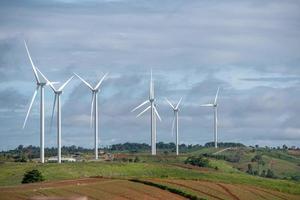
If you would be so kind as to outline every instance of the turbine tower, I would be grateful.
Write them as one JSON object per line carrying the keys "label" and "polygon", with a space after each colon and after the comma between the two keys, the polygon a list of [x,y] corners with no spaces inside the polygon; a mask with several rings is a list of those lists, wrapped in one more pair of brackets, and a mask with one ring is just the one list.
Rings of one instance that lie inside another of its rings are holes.
{"label": "turbine tower", "polygon": [[218,104],[217,101],[220,87],[219,89],[218,87],[217,92],[215,98],[214,103],[210,104],[204,104],[199,106],[206,107],[213,107],[214,111],[214,142],[215,148],[218,148],[217,143],[218,143],[217,136],[218,131],[217,128],[218,128],[217,113]]}
{"label": "turbine tower", "polygon": [[43,163],[44,163],[44,135],[45,127],[44,129],[45,124],[44,122],[45,118],[44,113],[44,86],[47,85],[52,84],[43,78],[41,79],[38,74],[35,66],[33,62],[29,51],[25,40],[24,43],[27,53],[29,59],[34,73],[36,84],[37,85],[32,97],[23,125],[23,129],[25,128],[27,121],[29,115],[34,101],[38,91],[40,88],[40,162]]}
{"label": "turbine tower", "polygon": [[[107,77],[108,73],[105,74],[95,87],[93,87],[81,77],[78,74],[74,73],[92,92],[91,112],[91,126],[94,124],[94,141],[95,154],[95,158],[97,161],[98,157],[98,115],[99,117],[98,110],[98,95],[99,89],[102,83],[106,77]],[[94,118],[94,123],[93,120]],[[94,113],[94,117],[93,115]]]}
{"label": "turbine tower", "polygon": [[179,106],[181,102],[182,98],[180,98],[180,99],[176,106],[175,106],[166,98],[167,103],[170,105],[174,112],[174,116],[172,124],[172,137],[174,134],[174,127],[175,125],[176,139],[176,155],[179,155],[179,147],[178,149],[179,141],[179,136],[178,132],[179,128],[178,117]]}
{"label": "turbine tower", "polygon": [[52,124],[54,113],[56,102],[57,100],[57,142],[58,154],[57,158],[58,158],[57,162],[60,163],[61,163],[61,95],[66,85],[72,80],[74,76],[73,76],[66,81],[59,89],[56,89],[53,85],[37,67],[38,72],[41,74],[44,79],[48,81],[50,86],[54,93],[54,100],[52,112],[51,121],[51,126]]}
{"label": "turbine tower", "polygon": [[154,86],[152,78],[152,69],[151,71],[150,87],[149,92],[149,100],[147,100],[142,103],[138,106],[134,108],[131,112],[133,112],[145,105],[149,103],[150,103],[150,105],[140,113],[136,116],[137,118],[150,109],[150,113],[151,139],[151,153],[152,155],[156,155],[156,116],[158,117],[161,122],[161,118],[156,108],[154,93]]}

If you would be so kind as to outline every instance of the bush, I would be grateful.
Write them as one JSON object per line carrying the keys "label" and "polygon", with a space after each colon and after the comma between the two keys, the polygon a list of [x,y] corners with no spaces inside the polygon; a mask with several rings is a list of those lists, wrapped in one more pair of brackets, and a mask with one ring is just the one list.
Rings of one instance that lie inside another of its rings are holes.
{"label": "bush", "polygon": [[136,156],[134,160],[135,164],[137,162],[140,162],[140,160],[138,156]]}
{"label": "bush", "polygon": [[266,177],[269,178],[275,178],[274,172],[272,170],[268,169],[267,172]]}
{"label": "bush", "polygon": [[29,171],[25,173],[22,181],[22,184],[27,183],[31,183],[44,181],[45,180],[43,176],[40,171],[39,171],[35,169],[30,171]]}
{"label": "bush", "polygon": [[193,156],[189,157],[185,160],[185,164],[190,164],[195,166],[204,167],[209,167],[209,160],[201,155],[197,157]]}
{"label": "bush", "polygon": [[291,180],[298,181],[300,181],[300,175],[293,175],[292,177],[291,175]]}

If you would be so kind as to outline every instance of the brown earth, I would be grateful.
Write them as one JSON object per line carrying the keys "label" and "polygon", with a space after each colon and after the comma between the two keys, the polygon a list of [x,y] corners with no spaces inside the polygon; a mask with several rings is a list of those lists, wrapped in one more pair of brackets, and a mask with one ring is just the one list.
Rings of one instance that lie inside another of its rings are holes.
{"label": "brown earth", "polygon": [[261,200],[259,199],[266,200],[296,200],[300,199],[300,196],[288,194],[280,192],[247,185],[231,184],[219,183],[207,181],[184,180],[162,179],[148,179],[152,182],[177,188],[184,191],[191,193],[203,198],[221,200],[221,199],[244,200]]}
{"label": "brown earth", "polygon": [[126,180],[113,179],[97,178],[84,178],[86,179],[69,180],[63,181],[47,182],[31,184],[22,185],[18,186],[0,187],[0,199],[3,200],[31,199],[34,200],[46,200],[50,199],[52,200],[56,199],[61,200],[68,200],[105,199],[113,199],[117,200],[122,199],[145,199],[149,200],[160,199],[162,200],[169,199],[179,200],[184,198],[180,196],[158,188],[153,187],[138,183],[136,183]]}
{"label": "brown earth", "polygon": [[[160,199],[169,199],[172,200],[186,199],[178,195],[152,186],[125,180],[104,178],[100,177],[95,177],[93,178],[46,182],[13,186],[0,187],[0,200],[17,200],[21,199],[42,200],[66,200],[117,199],[145,199],[149,200]],[[167,179],[145,179],[148,181],[175,188],[202,198],[221,200],[226,199],[231,200],[241,200],[245,199],[250,200],[269,200],[293,200],[300,199],[299,196],[284,193],[252,186],[235,184],[215,183],[217,182],[206,181]]]}

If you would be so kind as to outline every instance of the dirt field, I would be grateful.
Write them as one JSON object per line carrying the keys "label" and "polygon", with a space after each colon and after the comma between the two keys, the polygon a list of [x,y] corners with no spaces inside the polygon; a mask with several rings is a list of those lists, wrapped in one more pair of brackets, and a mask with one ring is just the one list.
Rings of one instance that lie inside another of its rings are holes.
{"label": "dirt field", "polygon": [[60,181],[36,184],[30,184],[18,186],[8,187],[0,187],[0,199],[3,200],[31,199],[45,199],[45,197],[53,197],[50,199],[57,199],[57,197],[67,197],[70,199],[86,200],[87,199],[113,199],[117,200],[122,199],[145,199],[149,200],[154,199],[172,199],[176,200],[185,199],[180,196],[161,189],[145,185],[124,180],[114,179],[92,178],[86,178],[88,179],[83,179],[64,181]]}
{"label": "dirt field", "polygon": [[[61,199],[62,197],[74,200],[109,199],[170,199],[174,200],[185,199],[178,195],[156,187],[130,181],[126,180],[102,178],[85,178],[87,179],[67,180],[63,181],[45,182],[37,184],[30,184],[15,186],[0,187],[0,200],[14,200],[21,199],[44,200],[49,198],[54,199]],[[147,179],[147,181],[164,185],[195,195],[202,198],[217,200],[227,199],[238,200],[246,199],[251,200],[269,199],[272,200],[293,200],[300,199],[300,197],[276,191],[258,188],[258,187],[242,185],[220,183],[205,181],[184,180],[168,179]]]}
{"label": "dirt field", "polygon": [[260,199],[264,200],[268,199],[273,200],[296,200],[300,199],[300,196],[292,195],[271,190],[263,189],[258,187],[242,185],[230,184],[218,183],[206,181],[181,180],[162,179],[149,179],[149,181],[177,188],[195,194],[200,197],[208,199],[219,200],[225,199],[240,200],[246,199],[249,200],[260,200]]}

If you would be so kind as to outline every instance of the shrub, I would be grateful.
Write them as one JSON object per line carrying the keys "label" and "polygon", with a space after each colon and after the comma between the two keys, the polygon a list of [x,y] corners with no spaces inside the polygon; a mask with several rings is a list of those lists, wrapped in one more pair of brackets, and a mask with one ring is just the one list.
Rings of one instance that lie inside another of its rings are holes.
{"label": "shrub", "polygon": [[190,164],[195,166],[204,167],[209,167],[209,160],[201,155],[197,157],[193,156],[189,157],[185,160],[185,164]]}
{"label": "shrub", "polygon": [[25,173],[22,181],[23,185],[25,183],[29,183],[40,182],[45,180],[43,176],[40,171],[39,171],[35,169],[30,171],[29,171]]}
{"label": "shrub", "polygon": [[293,175],[292,177],[291,175],[291,180],[298,181],[300,181],[300,175]]}
{"label": "shrub", "polygon": [[266,177],[269,178],[275,178],[274,172],[272,170],[268,169],[267,172]]}
{"label": "shrub", "polygon": [[138,156],[136,156],[134,160],[135,164],[137,162],[140,162],[140,160]]}

